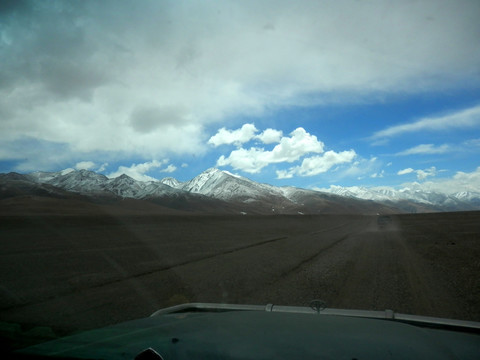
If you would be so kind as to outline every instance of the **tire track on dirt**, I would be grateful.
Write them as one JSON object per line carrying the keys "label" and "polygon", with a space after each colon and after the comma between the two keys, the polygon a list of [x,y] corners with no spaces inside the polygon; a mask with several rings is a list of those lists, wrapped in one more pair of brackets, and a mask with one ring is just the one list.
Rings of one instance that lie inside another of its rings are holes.
{"label": "tire track on dirt", "polygon": [[[67,296],[78,292],[99,288],[110,285],[132,280],[162,272],[171,270],[181,266],[187,266],[207,260],[262,246],[290,238],[288,236],[281,236],[269,239],[256,242],[256,243],[245,245],[192,259],[177,262],[173,264],[164,265],[148,270],[135,273],[129,273],[123,269],[121,265],[117,261],[107,254],[103,253],[103,259],[107,261],[118,273],[122,275],[121,277],[114,279],[106,280],[95,283],[77,287],[73,289],[60,292],[57,292],[56,294],[44,297],[36,301],[31,301],[0,308],[2,311],[11,309],[24,307],[36,304],[40,304],[62,296]],[[310,234],[315,234],[324,233],[337,230],[345,226],[348,223],[342,223],[342,224],[319,230],[313,232]],[[88,251],[95,252],[95,248]],[[102,252],[106,251],[102,248]]]}
{"label": "tire track on dirt", "polygon": [[464,299],[458,297],[447,288],[444,279],[435,275],[426,261],[422,259],[420,255],[407,245],[403,240],[400,244],[404,259],[405,269],[407,279],[412,298],[412,303],[416,305],[414,311],[419,314],[433,316],[442,316],[442,314],[450,314],[451,317],[459,319],[463,315],[457,310],[460,308],[465,308]]}
{"label": "tire track on dirt", "polygon": [[340,244],[343,241],[349,238],[352,234],[352,232],[351,232],[347,234],[334,241],[328,245],[322,248],[318,251],[313,254],[313,255],[306,258],[293,267],[287,270],[286,270],[279,275],[280,278],[292,273],[293,273],[299,270],[300,268],[308,266],[310,263],[315,261],[318,257],[323,256],[325,252]]}
{"label": "tire track on dirt", "polygon": [[157,268],[132,274],[126,273],[121,266],[113,259],[109,256],[104,256],[104,259],[108,261],[118,272],[124,273],[123,277],[85,286],[55,294],[47,297],[45,297],[38,301],[33,301],[1,308],[0,311],[19,308],[29,306],[33,304],[40,304],[62,296],[65,296],[90,289],[94,289],[142,277],[165,271],[171,270],[177,267],[193,264],[206,260],[244,250],[287,239],[287,236],[264,240],[256,243],[243,246],[232,249],[230,249],[198,258],[179,262],[174,264],[161,266]]}
{"label": "tire track on dirt", "polygon": [[[445,316],[445,314],[453,313],[455,304],[452,293],[447,290],[442,282],[433,272],[426,262],[422,260],[418,253],[409,247],[400,232],[392,230],[382,230],[359,234],[350,260],[339,270],[340,274],[338,287],[339,291],[334,304],[340,308],[354,308],[376,310],[390,309],[399,312],[411,314],[419,314],[427,316]],[[460,318],[459,314],[454,318]],[[442,299],[440,303],[437,299]]]}
{"label": "tire track on dirt", "polygon": [[[347,252],[353,247],[349,240],[372,227],[376,223],[370,218],[362,218],[353,223],[348,222],[348,231],[337,234],[327,233],[322,230],[311,232],[311,241],[329,242],[311,254],[287,269],[278,274],[274,282],[270,283],[266,288],[259,289],[249,292],[247,297],[251,297],[256,298],[258,302],[272,302],[272,300],[283,304],[292,305],[304,305],[316,297],[308,295],[316,291],[311,285],[312,279],[321,275],[317,272],[319,267],[321,273],[328,272],[332,269],[337,269],[343,261],[344,256],[337,256],[343,252]],[[343,226],[334,227],[338,229],[347,227]],[[271,294],[275,294],[273,300]]]}
{"label": "tire track on dirt", "polygon": [[[42,304],[58,298],[92,290],[96,290],[111,285],[127,282],[137,279],[155,274],[172,270],[179,267],[192,265],[223,256],[236,253],[254,248],[263,246],[291,238],[291,236],[280,236],[256,242],[256,243],[245,245],[192,259],[177,262],[173,264],[165,265],[148,270],[135,273],[127,273],[117,261],[107,254],[102,257],[122,276],[117,278],[101,281],[91,284],[76,287],[76,288],[67,290],[43,297],[34,301],[30,301],[0,308],[1,311],[16,309],[29,306]],[[347,223],[337,225],[312,232],[309,235],[335,231],[344,227]],[[307,263],[320,254],[316,253],[301,263]],[[327,248],[333,247],[344,238],[343,237],[334,243],[330,244]],[[302,265],[300,263],[297,267]]]}
{"label": "tire track on dirt", "polygon": [[[157,272],[174,269],[174,268],[178,267],[192,264],[218,257],[250,249],[272,243],[291,238],[291,236],[284,236],[280,237],[276,237],[272,239],[265,240],[257,242],[256,243],[238,247],[233,249],[226,250],[221,252],[205,256],[195,259],[185,261],[174,264],[151,270],[132,275],[131,277],[135,278],[147,275],[150,275]],[[311,234],[317,234],[321,232],[326,232],[338,229],[344,227],[344,223],[327,229],[316,231]]]}
{"label": "tire track on dirt", "polygon": [[[306,258],[294,267],[287,271],[283,274],[284,276],[290,273],[297,272],[300,268],[308,266],[311,263],[315,261],[318,257],[323,256],[325,252],[340,244],[341,242],[346,240],[353,235],[358,233],[371,225],[370,221],[367,223],[362,223],[357,225],[358,227],[342,236],[328,245],[320,249],[312,255]],[[319,230],[321,231],[316,231],[311,233],[311,235],[316,235],[325,233],[326,231]],[[344,226],[342,225],[338,226],[333,229],[338,229]]]}

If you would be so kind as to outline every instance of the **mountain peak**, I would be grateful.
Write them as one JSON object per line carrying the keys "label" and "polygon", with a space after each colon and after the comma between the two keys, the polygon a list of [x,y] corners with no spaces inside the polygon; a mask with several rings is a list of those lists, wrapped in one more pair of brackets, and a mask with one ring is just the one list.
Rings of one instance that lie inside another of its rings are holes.
{"label": "mountain peak", "polygon": [[125,186],[129,187],[138,186],[142,184],[143,184],[143,182],[139,182],[133,178],[125,174],[123,174],[119,176],[108,181],[109,186],[113,186],[116,187],[120,186],[125,187]]}
{"label": "mountain peak", "polygon": [[181,186],[182,184],[181,182],[176,179],[172,177],[166,177],[160,180],[161,183],[169,186],[173,188],[177,188]]}
{"label": "mountain peak", "polygon": [[200,175],[205,174],[210,174],[210,175],[219,173],[223,173],[223,171],[217,168],[213,167],[211,168],[209,168],[202,172]]}
{"label": "mountain peak", "polygon": [[229,176],[222,171],[216,168],[209,168],[201,173],[197,176],[183,185],[182,189],[190,192],[197,193],[205,194],[210,193],[212,189],[219,185],[222,180]]}
{"label": "mountain peak", "polygon": [[10,172],[6,174],[0,174],[0,179],[9,180],[23,180],[28,179],[28,177],[24,175],[14,172]]}
{"label": "mountain peak", "polygon": [[114,179],[123,179],[134,180],[133,178],[123,173],[124,174],[122,174],[119,176]]}
{"label": "mountain peak", "polygon": [[261,199],[283,197],[281,190],[272,186],[264,184],[260,184],[246,178],[215,168],[210,168],[200,174],[183,185],[182,189],[190,192],[197,193],[211,197],[224,200],[253,201]]}

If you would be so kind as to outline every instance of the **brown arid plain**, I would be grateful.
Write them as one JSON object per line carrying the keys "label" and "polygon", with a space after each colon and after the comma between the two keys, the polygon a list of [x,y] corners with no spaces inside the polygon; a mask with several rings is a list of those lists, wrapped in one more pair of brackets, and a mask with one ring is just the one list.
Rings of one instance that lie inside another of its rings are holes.
{"label": "brown arid plain", "polygon": [[84,213],[75,215],[1,214],[0,220],[0,321],[3,327],[17,329],[21,334],[40,327],[57,336],[147,316],[160,308],[187,302],[203,302],[308,306],[312,299],[323,299],[329,308],[380,310],[390,309],[401,313],[480,321],[480,212],[468,212],[392,215],[382,218],[374,215],[250,216],[163,215],[144,213],[135,215],[129,214]]}

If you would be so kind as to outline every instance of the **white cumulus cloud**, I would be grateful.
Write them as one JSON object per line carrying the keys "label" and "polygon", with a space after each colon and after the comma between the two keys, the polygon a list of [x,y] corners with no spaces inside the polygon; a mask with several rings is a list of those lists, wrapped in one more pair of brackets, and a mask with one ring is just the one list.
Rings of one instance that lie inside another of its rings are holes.
{"label": "white cumulus cloud", "polygon": [[254,137],[257,130],[254,124],[244,124],[240,129],[234,130],[228,130],[224,128],[219,129],[217,133],[209,139],[208,143],[216,147],[226,144],[226,145],[233,144],[238,146],[244,143],[248,142]]}
{"label": "white cumulus cloud", "polygon": [[270,159],[269,152],[263,149],[259,148],[255,148],[245,149],[241,148],[231,152],[227,158],[223,154],[217,161],[217,166],[223,167],[228,165],[235,169],[240,170],[251,173],[258,173],[259,171],[270,163]]}
{"label": "white cumulus cloud", "polygon": [[[107,177],[112,178],[118,177],[123,174],[127,175],[137,180],[142,181],[156,181],[157,179],[145,174],[154,169],[162,168],[167,162],[168,164],[168,159],[161,160],[163,161],[153,160],[145,163],[133,164],[129,167],[123,166],[119,166],[117,170],[107,175]],[[172,172],[176,170],[175,166],[170,164],[165,168],[160,170],[160,172]]]}
{"label": "white cumulus cloud", "polygon": [[329,171],[333,166],[351,162],[356,156],[355,150],[343,151],[338,153],[330,150],[321,155],[304,158],[300,166],[293,167],[288,170],[281,170],[277,171],[277,178],[281,179],[294,177],[294,175],[305,176],[312,176]]}
{"label": "white cumulus cloud", "polygon": [[278,145],[277,144],[269,154],[269,155],[273,162],[292,162],[297,160],[302,156],[309,153],[322,153],[324,150],[324,143],[318,140],[316,136],[309,133],[303,128],[299,127],[290,133],[290,137],[282,137]]}
{"label": "white cumulus cloud", "polygon": [[267,144],[277,143],[280,142],[281,138],[283,137],[283,133],[281,130],[277,130],[269,128],[265,130],[260,134],[256,136],[256,139],[259,139],[262,143]]}
{"label": "white cumulus cloud", "polygon": [[422,170],[416,170],[417,177],[419,180],[423,180],[430,176],[432,177],[436,176],[437,172],[436,167],[433,166],[429,168]]}
{"label": "white cumulus cloud", "polygon": [[237,170],[242,170],[251,173],[258,173],[261,169],[270,164],[286,162],[293,162],[298,160],[303,156],[310,153],[322,153],[324,150],[324,143],[318,140],[316,136],[309,133],[302,128],[297,128],[287,137],[282,137],[277,145],[270,151],[263,148],[251,147],[249,150],[242,148],[232,151],[228,157],[222,155],[217,162],[217,166],[224,166],[228,165]]}
{"label": "white cumulus cloud", "polygon": [[411,168],[407,168],[399,171],[398,170],[397,175],[404,175],[412,173],[416,174],[418,180],[424,180],[428,177],[434,177],[437,175],[437,171],[436,167],[433,166],[427,169],[420,169],[416,170]]}
{"label": "white cumulus cloud", "polygon": [[171,164],[170,164],[165,168],[160,170],[160,172],[171,173],[177,170],[177,167],[175,165]]}
{"label": "white cumulus cloud", "polygon": [[459,171],[455,173],[453,177],[436,179],[422,182],[422,183],[414,182],[416,183],[406,183],[402,184],[402,187],[406,187],[428,191],[435,191],[448,194],[451,194],[464,191],[467,192],[473,192],[480,193],[480,167],[477,167],[473,172],[465,172]]}

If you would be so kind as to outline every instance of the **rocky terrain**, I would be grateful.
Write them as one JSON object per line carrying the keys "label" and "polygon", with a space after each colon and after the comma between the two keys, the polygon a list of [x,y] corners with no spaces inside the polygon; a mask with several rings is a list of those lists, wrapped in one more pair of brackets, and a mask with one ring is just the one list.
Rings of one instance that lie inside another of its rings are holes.
{"label": "rocky terrain", "polygon": [[48,215],[0,216],[1,247],[0,254],[0,336],[17,339],[22,334],[40,333],[46,338],[147,316],[159,308],[186,302],[208,302],[258,304],[277,304],[307,306],[312,299],[323,299],[329,307],[378,310],[391,309],[398,312],[459,319],[480,321],[480,285],[477,277],[480,272],[480,212],[455,213],[396,215],[385,217],[372,215],[238,216],[198,216],[145,214],[132,216],[118,215]]}

